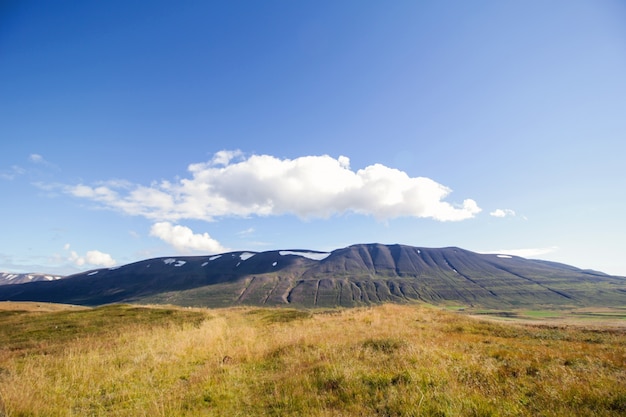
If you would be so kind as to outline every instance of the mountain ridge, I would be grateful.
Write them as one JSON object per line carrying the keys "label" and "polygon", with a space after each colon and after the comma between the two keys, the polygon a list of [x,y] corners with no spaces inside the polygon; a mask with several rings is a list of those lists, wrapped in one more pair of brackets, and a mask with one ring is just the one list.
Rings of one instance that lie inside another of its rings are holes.
{"label": "mountain ridge", "polygon": [[29,273],[22,273],[0,272],[0,285],[10,285],[21,284],[30,282],[45,281],[52,281],[64,278],[64,275],[33,272]]}
{"label": "mountain ridge", "polygon": [[549,306],[626,305],[626,278],[580,269],[569,265],[499,254],[480,254],[456,247],[428,248],[396,244],[390,245],[372,243],[353,245],[328,252],[295,249],[258,252],[239,251],[207,256],[184,256],[152,258],[113,268],[103,268],[72,275],[53,282],[38,282],[0,287],[0,300],[61,302],[74,304],[95,305],[119,302],[162,303],[199,306],[264,305],[290,305],[298,307],[348,307],[389,302],[424,302],[434,304],[454,304],[494,308],[526,306]]}

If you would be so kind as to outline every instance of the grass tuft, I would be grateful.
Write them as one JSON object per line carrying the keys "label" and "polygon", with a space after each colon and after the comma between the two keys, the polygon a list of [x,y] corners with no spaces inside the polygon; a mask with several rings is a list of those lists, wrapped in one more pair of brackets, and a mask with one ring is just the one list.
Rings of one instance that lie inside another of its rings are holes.
{"label": "grass tuft", "polygon": [[366,349],[370,349],[376,352],[381,352],[387,354],[392,354],[404,346],[405,342],[400,340],[390,339],[368,339],[362,342],[362,347]]}

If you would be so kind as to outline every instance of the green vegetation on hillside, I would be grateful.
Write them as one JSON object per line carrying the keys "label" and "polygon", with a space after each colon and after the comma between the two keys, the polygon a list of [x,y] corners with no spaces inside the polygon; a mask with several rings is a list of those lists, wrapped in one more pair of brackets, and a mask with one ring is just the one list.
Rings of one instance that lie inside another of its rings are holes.
{"label": "green vegetation on hillside", "polygon": [[288,309],[236,308],[213,310],[141,307],[114,305],[84,311],[36,312],[0,312],[0,416],[301,416],[617,416],[626,415],[626,330],[622,327],[564,326],[492,322],[427,306],[390,305],[342,310],[309,311]]}

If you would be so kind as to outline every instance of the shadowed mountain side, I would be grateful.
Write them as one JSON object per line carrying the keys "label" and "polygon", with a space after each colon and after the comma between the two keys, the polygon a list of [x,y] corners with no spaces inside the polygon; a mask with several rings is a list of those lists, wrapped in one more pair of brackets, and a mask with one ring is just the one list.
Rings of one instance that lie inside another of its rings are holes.
{"label": "shadowed mountain side", "polygon": [[39,282],[1,287],[0,292],[0,300],[60,302],[65,299],[69,304],[96,305],[119,302],[131,302],[165,292],[180,291],[215,285],[224,282],[235,282],[252,274],[261,274],[274,273],[285,268],[296,270],[305,269],[316,261],[299,256],[290,255],[282,256],[277,251],[261,253],[245,252],[236,252],[210,256],[158,258],[141,261],[119,267],[89,271],[67,277],[63,280],[52,282]]}
{"label": "shadowed mountain side", "polygon": [[215,256],[164,258],[151,259],[112,269],[102,269],[71,276],[60,281],[0,287],[0,300],[28,301],[45,301],[92,305],[116,302],[143,302],[206,306],[227,306],[239,304],[264,305],[291,305],[309,307],[357,306],[385,302],[407,302],[420,301],[437,304],[457,304],[495,308],[533,306],[626,306],[626,279],[557,263],[532,260],[512,256],[479,254],[455,247],[434,249],[398,245],[362,244],[336,250],[329,254],[307,251],[234,252]]}

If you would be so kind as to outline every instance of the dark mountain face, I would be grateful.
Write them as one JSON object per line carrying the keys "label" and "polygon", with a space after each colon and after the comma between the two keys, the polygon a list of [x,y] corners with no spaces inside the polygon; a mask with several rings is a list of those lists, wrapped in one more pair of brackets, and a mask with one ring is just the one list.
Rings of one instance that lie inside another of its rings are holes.
{"label": "dark mountain face", "polygon": [[626,306],[626,279],[555,263],[502,255],[479,254],[458,248],[421,248],[399,245],[366,244],[352,246],[327,253],[302,250],[255,252],[236,252],[210,256],[159,258],[142,261],[117,268],[101,269],[73,275],[62,280],[0,287],[0,300],[25,301],[43,301],[90,305],[120,302],[164,303],[201,306],[227,306],[240,304],[263,305],[290,305],[308,307],[354,306],[385,302],[422,302],[498,308],[541,306]]}

